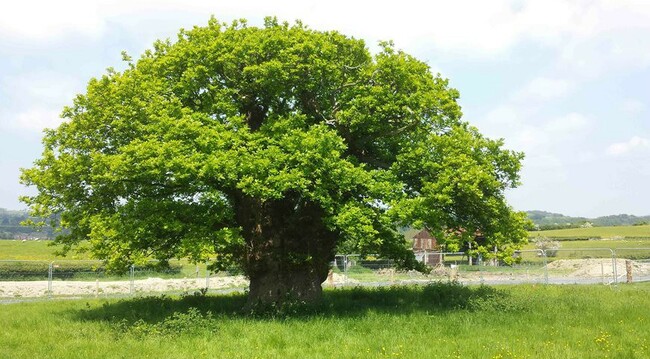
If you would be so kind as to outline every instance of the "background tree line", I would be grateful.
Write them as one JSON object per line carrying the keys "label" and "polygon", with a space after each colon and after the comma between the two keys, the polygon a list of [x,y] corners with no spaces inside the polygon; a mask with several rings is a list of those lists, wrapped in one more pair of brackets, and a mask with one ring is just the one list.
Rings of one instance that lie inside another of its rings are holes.
{"label": "background tree line", "polygon": [[611,215],[594,218],[576,217],[566,216],[562,214],[548,212],[544,211],[534,210],[526,212],[528,217],[535,225],[537,230],[563,229],[568,228],[577,228],[587,226],[617,226],[640,225],[650,223],[650,216],[638,216],[626,214]]}
{"label": "background tree line", "polygon": [[52,228],[48,227],[43,228],[39,231],[35,231],[33,227],[24,226],[20,224],[26,220],[31,219],[35,222],[41,221],[40,219],[30,217],[28,211],[10,210],[4,208],[0,208],[0,239],[32,239],[36,238],[45,239],[54,239],[54,234]]}

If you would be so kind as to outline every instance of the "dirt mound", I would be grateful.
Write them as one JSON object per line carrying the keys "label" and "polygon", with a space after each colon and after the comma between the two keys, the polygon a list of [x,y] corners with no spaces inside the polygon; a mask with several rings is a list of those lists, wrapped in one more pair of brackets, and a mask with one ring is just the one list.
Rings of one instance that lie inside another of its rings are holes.
{"label": "dirt mound", "polygon": [[[599,259],[593,258],[588,259],[566,259],[558,260],[548,263],[547,268],[550,270],[573,270],[567,275],[574,277],[590,277],[611,276],[613,272],[613,262],[611,258],[603,258]],[[638,275],[645,276],[650,275],[650,263],[638,262],[633,261],[632,270],[634,275]],[[616,271],[619,276],[626,273],[626,259],[622,258],[617,258],[616,263]]]}
{"label": "dirt mound", "polygon": [[332,286],[344,284],[351,284],[358,283],[359,281],[348,277],[347,275],[331,272],[330,272],[327,279],[322,284],[325,286]]}

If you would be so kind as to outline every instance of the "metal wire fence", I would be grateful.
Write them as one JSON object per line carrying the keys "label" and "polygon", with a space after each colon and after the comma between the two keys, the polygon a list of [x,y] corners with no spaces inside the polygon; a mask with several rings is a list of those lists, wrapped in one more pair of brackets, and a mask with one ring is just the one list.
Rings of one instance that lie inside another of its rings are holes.
{"label": "metal wire fence", "polygon": [[431,272],[426,274],[412,271],[404,271],[397,269],[391,261],[378,258],[376,256],[338,255],[332,263],[332,269],[326,285],[369,285],[385,283],[414,283],[445,280],[453,280],[468,284],[507,284],[530,283],[559,284],[596,284],[615,285],[621,282],[650,281],[650,248],[628,248],[620,249],[596,248],[566,249],[526,250],[516,251],[508,264],[494,259],[484,260],[481,256],[460,252],[416,252],[416,259],[430,267]]}
{"label": "metal wire fence", "polygon": [[85,297],[90,296],[99,297],[145,295],[151,293],[193,293],[197,291],[219,290],[246,287],[247,282],[243,276],[210,271],[205,264],[193,264],[183,260],[164,263],[153,261],[140,265],[131,265],[120,273],[108,272],[103,261],[88,260],[58,260],[54,261],[0,260],[0,298],[11,299],[49,297]]}
{"label": "metal wire fence", "polygon": [[[416,252],[416,259],[431,268],[429,273],[424,273],[399,269],[393,261],[378,256],[353,254],[337,255],[331,264],[331,269],[324,286],[388,285],[397,284],[424,283],[436,281],[457,281],[467,284],[512,284],[525,283],[568,284],[572,283],[613,285],[628,282],[650,281],[650,248],[624,248],[620,249],[591,248],[585,249],[524,250],[515,252],[508,264],[494,260],[485,260],[479,256],[461,252]],[[231,272],[211,272],[206,264],[193,264],[183,260],[171,261],[164,263],[153,261],[140,265],[133,265],[118,274],[108,272],[103,261],[81,260],[31,261],[0,260],[0,301],[28,298],[59,297],[104,297],[144,295],[154,293],[186,293],[242,290],[248,286],[248,280],[242,275]]]}

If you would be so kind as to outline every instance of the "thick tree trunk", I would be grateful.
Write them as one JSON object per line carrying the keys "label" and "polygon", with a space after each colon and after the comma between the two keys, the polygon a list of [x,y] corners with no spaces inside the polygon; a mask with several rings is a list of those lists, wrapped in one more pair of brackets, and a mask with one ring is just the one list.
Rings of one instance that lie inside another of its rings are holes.
{"label": "thick tree trunk", "polygon": [[321,283],[325,281],[328,272],[327,268],[323,271],[317,271],[313,268],[305,268],[299,271],[300,267],[292,271],[285,271],[279,270],[253,274],[250,278],[249,304],[262,303],[279,303],[287,301],[313,302],[317,300],[321,297],[322,291]]}
{"label": "thick tree trunk", "polygon": [[288,195],[280,200],[265,201],[245,196],[238,196],[237,219],[243,230],[246,247],[244,262],[244,269],[250,280],[250,287],[248,305],[279,303],[287,301],[296,301],[313,302],[321,297],[322,290],[321,285],[326,279],[330,263],[335,256],[336,234],[327,229],[323,222],[324,213],[318,205],[304,201],[299,197]]}

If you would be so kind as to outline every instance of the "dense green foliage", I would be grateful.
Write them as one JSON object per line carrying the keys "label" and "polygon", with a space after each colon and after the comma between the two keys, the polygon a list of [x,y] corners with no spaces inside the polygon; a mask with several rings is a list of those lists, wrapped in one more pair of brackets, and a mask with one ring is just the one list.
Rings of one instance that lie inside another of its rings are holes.
{"label": "dense green foliage", "polygon": [[616,226],[639,225],[646,225],[650,224],[650,215],[646,216],[637,216],[625,214],[621,214],[617,215],[611,215],[599,217],[594,219],[594,224],[600,226]]}
{"label": "dense green foliage", "polygon": [[48,224],[70,230],[56,240],[69,247],[87,239],[93,254],[115,270],[152,258],[188,257],[201,262],[216,253],[215,269],[239,265],[251,279],[251,296],[291,291],[307,297],[317,296],[335,252],[381,253],[405,267],[418,266],[397,226],[426,226],[452,248],[473,240],[477,231],[486,236],[485,248],[500,247],[504,254],[525,240],[524,214],[515,212],[505,203],[504,190],[517,185],[522,154],[502,149],[503,141],[487,139],[462,119],[457,91],[448,87],[448,81],[432,74],[426,64],[386,44],[372,57],[362,41],[333,32],[315,32],[298,23],[292,27],[268,18],[263,28],[249,27],[242,20],[229,26],[212,19],[207,26],[180,32],[176,43],[159,41],[136,62],[124,53],[129,68],[122,72],[112,70],[99,79],[91,79],[86,92],[62,113],[66,120],[59,128],[46,131],[43,154],[34,167],[23,171],[22,182],[37,187],[38,195],[22,198],[36,216],[62,215]]}
{"label": "dense green foliage", "polygon": [[240,309],[246,298],[241,294],[225,297],[158,297],[123,300],[53,301],[3,305],[0,314],[0,357],[7,358],[177,358],[330,358],[334,357],[355,358],[399,357],[412,358],[645,358],[650,356],[648,307],[650,303],[650,286],[642,284],[612,288],[604,286],[537,286],[469,287],[441,284],[423,287],[357,288],[324,292],[323,302],[312,307],[286,306],[255,316],[241,313]]}

